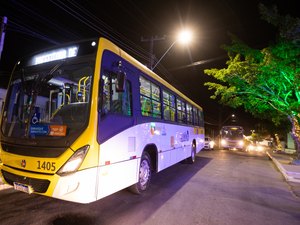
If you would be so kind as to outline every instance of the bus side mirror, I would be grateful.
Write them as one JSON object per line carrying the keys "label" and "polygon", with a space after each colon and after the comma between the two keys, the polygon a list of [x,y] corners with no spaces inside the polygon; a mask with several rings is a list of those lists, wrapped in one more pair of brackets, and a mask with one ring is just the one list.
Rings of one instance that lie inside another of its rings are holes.
{"label": "bus side mirror", "polygon": [[125,90],[125,83],[126,73],[121,71],[120,70],[117,74],[117,78],[116,89],[117,92],[124,92]]}

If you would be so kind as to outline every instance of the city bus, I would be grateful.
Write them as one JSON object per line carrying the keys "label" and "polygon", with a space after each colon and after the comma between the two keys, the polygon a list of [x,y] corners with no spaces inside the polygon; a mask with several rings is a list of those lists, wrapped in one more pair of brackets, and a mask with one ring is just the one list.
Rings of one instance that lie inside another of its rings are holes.
{"label": "city bus", "polygon": [[1,121],[0,169],[3,180],[17,190],[80,203],[89,203],[126,188],[139,195],[147,190],[150,184],[152,175],[182,161],[194,163],[197,153],[204,147],[204,126],[203,109],[189,98],[110,41],[104,38],[59,45],[33,54],[16,63],[12,73],[8,88]]}
{"label": "city bus", "polygon": [[221,148],[225,149],[238,150],[243,150],[244,148],[244,130],[242,126],[223,126],[220,131],[220,135],[221,139],[220,142]]}

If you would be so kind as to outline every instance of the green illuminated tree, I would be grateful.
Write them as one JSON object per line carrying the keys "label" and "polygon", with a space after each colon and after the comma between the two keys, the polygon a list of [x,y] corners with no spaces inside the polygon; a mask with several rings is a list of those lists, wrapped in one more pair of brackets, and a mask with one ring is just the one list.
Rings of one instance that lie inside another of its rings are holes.
{"label": "green illuminated tree", "polygon": [[244,107],[246,111],[251,112],[255,117],[272,119],[273,122],[277,124],[284,122],[289,121],[292,128],[291,133],[297,145],[298,153],[298,159],[300,159],[300,66],[300,19],[288,16],[282,16],[278,14],[276,6],[270,9],[260,4],[260,11],[262,18],[278,28],[279,32],[279,36],[276,43],[262,49],[253,49],[233,36],[231,45],[222,46],[228,53],[227,67],[222,69],[208,69],[204,71],[207,75],[215,77],[220,83],[208,82],[204,84],[211,90],[215,91],[211,98],[215,99],[219,97],[220,103],[234,107]]}

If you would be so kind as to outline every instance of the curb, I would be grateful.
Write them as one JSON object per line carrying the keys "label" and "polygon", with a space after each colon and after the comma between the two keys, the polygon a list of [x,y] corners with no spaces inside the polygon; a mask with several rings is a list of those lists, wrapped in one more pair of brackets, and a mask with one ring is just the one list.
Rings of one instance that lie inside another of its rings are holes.
{"label": "curb", "polygon": [[268,151],[267,154],[270,159],[271,159],[280,171],[286,180],[287,181],[293,182],[300,183],[300,173],[298,172],[287,171],[278,161],[275,157],[273,157]]}

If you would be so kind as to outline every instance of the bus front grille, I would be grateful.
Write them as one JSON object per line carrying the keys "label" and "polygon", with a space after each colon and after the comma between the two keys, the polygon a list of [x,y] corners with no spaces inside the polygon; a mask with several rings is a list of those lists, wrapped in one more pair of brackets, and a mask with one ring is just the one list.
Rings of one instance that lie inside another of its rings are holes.
{"label": "bus front grille", "polygon": [[1,170],[2,174],[5,180],[8,184],[13,185],[14,182],[18,182],[19,183],[28,185],[32,187],[35,192],[40,193],[45,193],[47,190],[49,186],[50,182],[49,180],[39,179],[21,176],[7,172],[8,171]]}

